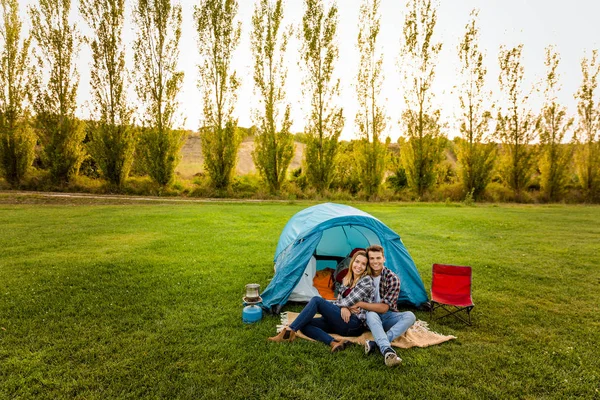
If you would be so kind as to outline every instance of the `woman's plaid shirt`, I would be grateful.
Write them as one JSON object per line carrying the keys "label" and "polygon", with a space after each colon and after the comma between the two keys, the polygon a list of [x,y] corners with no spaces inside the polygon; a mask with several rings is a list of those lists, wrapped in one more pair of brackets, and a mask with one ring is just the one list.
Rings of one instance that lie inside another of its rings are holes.
{"label": "woman's plaid shirt", "polygon": [[[356,285],[346,297],[343,297],[343,293],[349,288],[343,285],[340,288],[338,297],[334,304],[340,307],[350,307],[361,301],[368,302],[372,301],[374,290],[374,285],[372,277],[367,274],[358,281]],[[355,315],[363,322],[366,320],[366,310],[361,309],[360,313]]]}

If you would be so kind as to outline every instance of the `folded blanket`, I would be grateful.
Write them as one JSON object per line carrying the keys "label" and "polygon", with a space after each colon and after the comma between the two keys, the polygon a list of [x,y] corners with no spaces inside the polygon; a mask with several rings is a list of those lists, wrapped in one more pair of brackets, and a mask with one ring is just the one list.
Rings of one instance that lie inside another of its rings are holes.
{"label": "folded blanket", "polygon": [[[429,330],[427,321],[417,320],[405,333],[391,342],[392,346],[405,349],[413,347],[425,347],[442,343],[457,338],[452,335],[443,335]],[[337,339],[344,339],[359,344],[364,344],[366,340],[374,340],[370,331],[366,331],[360,336],[347,337],[335,334],[330,335]],[[298,313],[292,312],[286,312],[281,314],[281,325],[277,325],[277,333],[286,326],[292,323],[298,315]],[[299,330],[295,336],[308,340],[315,341],[305,335]],[[315,317],[319,317],[318,313]]]}

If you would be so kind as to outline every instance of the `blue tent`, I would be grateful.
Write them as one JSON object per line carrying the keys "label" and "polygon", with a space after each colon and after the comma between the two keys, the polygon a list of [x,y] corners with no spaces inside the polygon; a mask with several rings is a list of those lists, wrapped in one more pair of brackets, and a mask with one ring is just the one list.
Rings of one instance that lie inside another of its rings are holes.
{"label": "blue tent", "polygon": [[359,247],[365,248],[372,244],[380,244],[384,249],[386,261],[385,265],[401,278],[401,291],[398,303],[419,307],[429,300],[421,278],[411,257],[397,234],[373,216],[350,206],[331,203],[325,203],[304,209],[293,216],[288,222],[281,233],[274,257],[275,274],[269,285],[262,294],[263,308],[273,312],[279,312],[300,280],[313,254],[317,255],[317,259],[343,257],[349,254],[352,249]]}

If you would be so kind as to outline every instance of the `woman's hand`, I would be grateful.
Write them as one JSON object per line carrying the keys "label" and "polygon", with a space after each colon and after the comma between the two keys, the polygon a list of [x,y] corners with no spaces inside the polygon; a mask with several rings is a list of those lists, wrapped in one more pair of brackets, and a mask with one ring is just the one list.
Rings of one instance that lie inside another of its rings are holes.
{"label": "woman's hand", "polygon": [[342,307],[341,310],[341,316],[344,322],[347,323],[349,322],[351,316],[351,312],[348,308],[344,307]]}

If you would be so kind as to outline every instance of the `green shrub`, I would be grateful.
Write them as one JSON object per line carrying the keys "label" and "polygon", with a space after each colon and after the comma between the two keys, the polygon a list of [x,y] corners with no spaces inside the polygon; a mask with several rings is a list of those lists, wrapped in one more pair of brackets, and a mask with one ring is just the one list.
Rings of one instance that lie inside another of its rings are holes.
{"label": "green shrub", "polygon": [[453,183],[449,183],[441,184],[429,192],[424,194],[423,200],[426,201],[429,199],[432,199],[436,201],[446,201],[447,198],[455,202],[459,202],[463,200],[465,195],[464,192],[464,186],[459,182],[455,182]]}
{"label": "green shrub", "polygon": [[442,160],[436,167],[437,184],[450,184],[455,182],[459,179],[453,165],[447,160]]}
{"label": "green shrub", "polygon": [[308,177],[303,172],[302,166],[297,168],[291,171],[290,178],[290,182],[296,185],[300,190],[304,190],[307,188],[308,184]]}
{"label": "green shrub", "polygon": [[261,182],[259,176],[254,174],[248,174],[240,176],[235,176],[232,181],[230,191],[233,195],[233,197],[240,198],[251,198],[256,195],[259,191],[261,186]]}
{"label": "green shrub", "polygon": [[68,183],[78,175],[82,163],[86,157],[85,148],[83,142],[86,135],[84,122],[74,117],[61,115],[52,113],[42,113],[37,115],[36,120],[36,125],[38,129],[40,139],[43,144],[43,151],[42,155],[45,165],[47,165],[53,181],[58,184],[63,183]]}
{"label": "green shrub", "polygon": [[91,155],[87,155],[84,159],[80,167],[79,173],[80,172],[79,176],[85,176],[92,179],[96,179],[100,178],[101,174],[97,163]]}
{"label": "green shrub", "polygon": [[187,133],[181,130],[148,128],[141,131],[138,148],[139,148],[140,162],[145,172],[158,184],[164,187],[169,185],[173,180],[175,176],[175,169],[181,158],[181,149],[186,139]]}
{"label": "green shrub", "polygon": [[474,204],[474,194],[475,188],[472,188],[465,196],[463,203],[468,206],[473,206]]}
{"label": "green shrub", "polygon": [[148,195],[157,196],[161,195],[160,185],[155,182],[148,176],[131,176],[122,184],[122,193],[129,195],[141,196]]}
{"label": "green shrub", "polygon": [[[282,196],[289,199],[291,195],[296,199],[321,199],[322,197],[318,192],[318,189],[312,187],[308,188],[307,181],[302,180],[301,182],[291,180],[285,183],[282,188]],[[326,191],[323,191],[323,198],[325,195]]]}
{"label": "green shrub", "polygon": [[36,140],[35,134],[26,120],[15,124],[11,123],[4,115],[0,115],[0,170],[8,183],[14,187],[18,187],[24,179],[32,164],[34,159]]}
{"label": "green shrub", "polygon": [[106,188],[106,183],[103,179],[91,178],[87,176],[77,175],[69,184],[69,191],[75,192],[86,193],[100,194],[105,192]]}
{"label": "green shrub", "polygon": [[86,127],[88,134],[91,140],[88,144],[88,151],[95,159],[103,177],[109,181],[113,187],[113,190],[118,192],[129,175],[134,156],[136,129],[128,125],[114,125],[107,122],[89,122]]}
{"label": "green shrub", "polygon": [[482,198],[486,201],[493,202],[512,202],[515,200],[515,196],[514,191],[503,185],[497,182],[492,182],[487,185]]}
{"label": "green shrub", "polygon": [[399,164],[393,173],[387,177],[386,182],[387,186],[397,192],[407,187],[408,183],[406,172],[404,168]]}
{"label": "green shrub", "polygon": [[350,201],[354,199],[353,195],[350,193],[346,191],[339,189],[335,190],[329,190],[327,193],[328,200],[329,199],[333,201]]}

